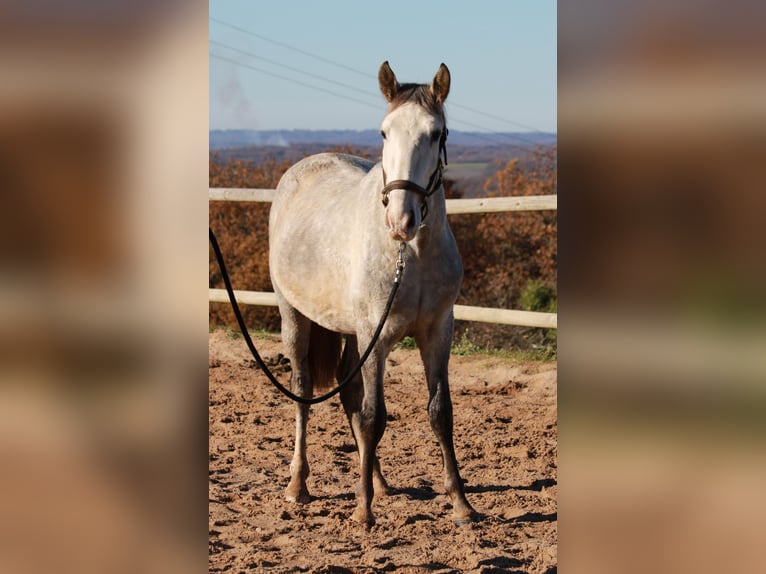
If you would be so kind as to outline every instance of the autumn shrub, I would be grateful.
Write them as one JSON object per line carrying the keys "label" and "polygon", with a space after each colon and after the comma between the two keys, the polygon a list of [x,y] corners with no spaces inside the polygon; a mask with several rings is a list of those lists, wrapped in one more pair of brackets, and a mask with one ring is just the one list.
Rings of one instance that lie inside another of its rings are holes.
{"label": "autumn shrub", "polygon": [[[209,221],[221,248],[229,275],[235,289],[255,291],[273,291],[268,271],[268,216],[271,204],[256,202],[214,202],[209,203]],[[262,188],[274,188],[291,163],[270,161],[258,165],[240,160],[231,160],[221,164],[214,155],[209,162],[209,187]],[[250,329],[280,330],[279,314],[276,307],[241,305],[243,318]],[[211,325],[237,326],[236,320],[229,303],[210,303],[209,320]],[[211,247],[209,258],[211,287],[223,288],[223,282]]]}
{"label": "autumn shrub", "polygon": [[[464,278],[458,304],[509,309],[519,309],[523,287],[531,281],[538,281],[551,286],[555,290],[557,274],[557,220],[555,211],[524,211],[450,216],[450,221],[464,264]],[[485,182],[484,190],[487,197],[525,196],[557,194],[556,148],[540,148],[530,161],[522,163],[516,158],[499,167],[498,171]],[[543,330],[473,322],[470,327],[471,338],[479,345],[497,348],[525,348],[542,342],[546,338]],[[469,325],[458,321],[456,337],[460,338]]]}

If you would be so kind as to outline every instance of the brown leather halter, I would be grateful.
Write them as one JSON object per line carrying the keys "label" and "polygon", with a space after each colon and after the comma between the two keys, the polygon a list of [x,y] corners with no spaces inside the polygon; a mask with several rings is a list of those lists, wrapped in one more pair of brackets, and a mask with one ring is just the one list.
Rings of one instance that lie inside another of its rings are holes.
{"label": "brown leather halter", "polygon": [[[443,167],[447,165],[446,141],[448,134],[448,129],[445,127],[441,133],[439,145],[439,155],[436,169],[431,175],[426,187],[422,187],[416,183],[409,180],[396,180],[386,183],[386,173],[383,169],[383,180],[384,186],[382,190],[382,202],[384,206],[388,205],[390,192],[397,189],[413,191],[422,195],[423,199],[421,206],[421,220],[424,220],[428,211],[427,200],[434,192],[438,190],[443,181],[442,176]],[[442,154],[445,160],[442,162]]]}

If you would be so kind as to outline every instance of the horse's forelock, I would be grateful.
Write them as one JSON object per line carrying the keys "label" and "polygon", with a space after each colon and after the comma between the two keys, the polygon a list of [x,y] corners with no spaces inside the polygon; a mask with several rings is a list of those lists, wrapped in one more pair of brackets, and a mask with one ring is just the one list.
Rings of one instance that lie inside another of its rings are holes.
{"label": "horse's forelock", "polygon": [[411,102],[423,107],[431,113],[443,117],[443,106],[436,98],[429,85],[422,84],[402,84],[391,101],[389,107],[389,113],[405,103]]}

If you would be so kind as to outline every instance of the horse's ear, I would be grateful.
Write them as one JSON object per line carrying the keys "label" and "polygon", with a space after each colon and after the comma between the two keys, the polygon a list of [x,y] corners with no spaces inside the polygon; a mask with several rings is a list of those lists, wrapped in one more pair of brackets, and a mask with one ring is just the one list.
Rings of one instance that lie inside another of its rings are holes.
{"label": "horse's ear", "polygon": [[392,70],[389,65],[388,61],[385,61],[381,66],[379,70],[378,77],[380,90],[388,102],[391,102],[397,94],[399,88],[399,84]]}
{"label": "horse's ear", "polygon": [[442,62],[435,76],[431,85],[431,89],[438,103],[443,103],[447,98],[450,88],[450,73],[446,65]]}

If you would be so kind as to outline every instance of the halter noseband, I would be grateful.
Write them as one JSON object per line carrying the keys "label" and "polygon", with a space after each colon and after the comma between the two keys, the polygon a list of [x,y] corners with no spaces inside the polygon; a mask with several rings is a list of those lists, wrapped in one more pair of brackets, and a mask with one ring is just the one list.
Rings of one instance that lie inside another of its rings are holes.
{"label": "halter noseband", "polygon": [[[388,205],[390,192],[397,189],[409,190],[420,194],[424,197],[421,206],[421,220],[425,219],[428,209],[426,200],[441,186],[443,180],[442,175],[443,167],[447,165],[446,141],[449,130],[445,127],[441,133],[439,145],[439,154],[437,166],[430,177],[426,187],[423,187],[409,180],[396,180],[386,183],[386,175],[383,168],[383,180],[384,186],[382,190],[382,202],[384,206]],[[445,160],[442,163],[442,154]]]}

